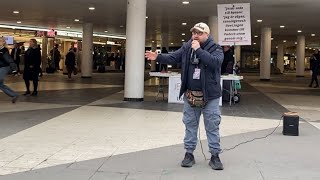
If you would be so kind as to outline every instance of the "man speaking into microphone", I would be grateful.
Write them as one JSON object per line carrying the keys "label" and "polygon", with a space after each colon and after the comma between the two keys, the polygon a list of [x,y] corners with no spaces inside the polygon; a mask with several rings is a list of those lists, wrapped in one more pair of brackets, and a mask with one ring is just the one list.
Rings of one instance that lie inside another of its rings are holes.
{"label": "man speaking into microphone", "polygon": [[221,95],[220,75],[221,67],[224,57],[223,51],[221,47],[213,41],[213,39],[209,36],[210,30],[207,24],[201,22],[197,24],[190,30],[192,33],[192,38],[178,50],[170,54],[157,54],[157,52],[148,51],[145,55],[147,59],[157,61],[164,64],[174,64],[181,63],[181,83],[180,96],[184,95],[183,121],[185,125],[184,147],[186,151],[185,156],[181,164],[182,167],[192,167],[195,163],[193,152],[196,148],[198,139],[197,135],[198,131],[200,116],[203,112],[204,121],[208,142],[209,150],[212,156],[209,165],[216,170],[223,170],[223,165],[219,157],[220,150],[220,140],[219,127],[221,119],[221,113],[219,107],[219,99]]}

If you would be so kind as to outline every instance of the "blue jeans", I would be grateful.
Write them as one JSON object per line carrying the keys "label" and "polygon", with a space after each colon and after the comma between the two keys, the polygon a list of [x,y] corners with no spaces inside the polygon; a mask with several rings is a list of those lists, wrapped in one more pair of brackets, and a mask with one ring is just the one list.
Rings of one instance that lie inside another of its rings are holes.
{"label": "blue jeans", "polygon": [[186,130],[185,131],[184,146],[187,152],[192,153],[196,148],[198,138],[197,133],[198,135],[199,122],[201,113],[203,113],[204,121],[205,128],[208,141],[209,151],[212,155],[217,155],[221,152],[220,145],[220,140],[219,127],[221,120],[221,113],[219,107],[219,98],[208,101],[207,105],[203,108],[191,107],[187,100],[185,96],[184,98],[183,121],[185,125]]}
{"label": "blue jeans", "polygon": [[11,97],[15,97],[19,95],[8,87],[9,86],[4,85],[4,79],[8,72],[9,72],[10,68],[8,67],[1,67],[0,70],[0,89],[6,94]]}

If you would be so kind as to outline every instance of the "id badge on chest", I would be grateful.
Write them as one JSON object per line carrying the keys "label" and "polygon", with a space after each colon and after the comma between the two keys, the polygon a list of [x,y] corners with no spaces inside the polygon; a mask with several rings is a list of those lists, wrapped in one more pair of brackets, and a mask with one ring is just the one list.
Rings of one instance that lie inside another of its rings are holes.
{"label": "id badge on chest", "polygon": [[200,79],[200,72],[201,72],[200,68],[195,68],[195,70],[193,74],[193,79],[198,80]]}

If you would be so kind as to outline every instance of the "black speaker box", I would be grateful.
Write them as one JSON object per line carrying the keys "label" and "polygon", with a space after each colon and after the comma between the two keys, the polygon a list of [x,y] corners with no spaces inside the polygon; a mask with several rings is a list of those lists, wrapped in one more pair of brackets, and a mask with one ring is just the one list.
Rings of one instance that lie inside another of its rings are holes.
{"label": "black speaker box", "polygon": [[289,113],[284,113],[283,118],[283,135],[295,136],[299,136],[299,118],[298,113],[294,112],[287,112]]}

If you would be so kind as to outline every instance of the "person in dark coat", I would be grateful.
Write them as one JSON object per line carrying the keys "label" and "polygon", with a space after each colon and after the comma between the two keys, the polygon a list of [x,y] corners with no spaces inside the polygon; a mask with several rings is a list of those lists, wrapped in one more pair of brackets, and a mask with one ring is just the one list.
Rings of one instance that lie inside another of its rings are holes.
{"label": "person in dark coat", "polygon": [[317,78],[317,74],[319,69],[320,63],[320,52],[318,51],[317,50],[315,54],[313,54],[313,55],[310,59],[310,64],[311,68],[310,66],[312,73],[312,79],[310,84],[309,87],[312,87],[314,80],[316,84],[317,85],[313,88],[318,88],[319,86],[318,80]]}
{"label": "person in dark coat", "polygon": [[72,49],[74,48],[70,49],[66,56],[65,64],[68,72],[68,78],[71,79],[71,76],[72,74],[75,70],[76,61],[76,57],[74,49]]}
{"label": "person in dark coat", "polygon": [[17,67],[17,73],[19,76],[20,72],[20,68],[19,66],[20,64],[20,60],[21,50],[16,42],[14,45],[14,47],[11,52],[11,56],[15,63],[16,63]]}
{"label": "person in dark coat", "polygon": [[34,39],[30,39],[30,46],[28,50],[26,51],[25,56],[25,65],[24,69],[23,78],[25,81],[26,89],[26,93],[23,95],[27,96],[30,95],[30,81],[33,81],[34,90],[31,96],[37,96],[38,92],[37,90],[38,88],[38,80],[41,62],[41,54],[40,50],[37,45],[37,41]]}
{"label": "person in dark coat", "polygon": [[223,48],[224,54],[224,58],[221,68],[221,74],[233,74],[234,57],[234,55],[233,51],[230,46],[224,46]]}
{"label": "person in dark coat", "polygon": [[61,56],[60,52],[58,48],[59,48],[59,45],[57,44],[55,44],[54,48],[50,51],[50,55],[51,57],[54,62],[55,66],[55,68],[57,71],[60,70],[60,66],[59,65],[61,57]]}

